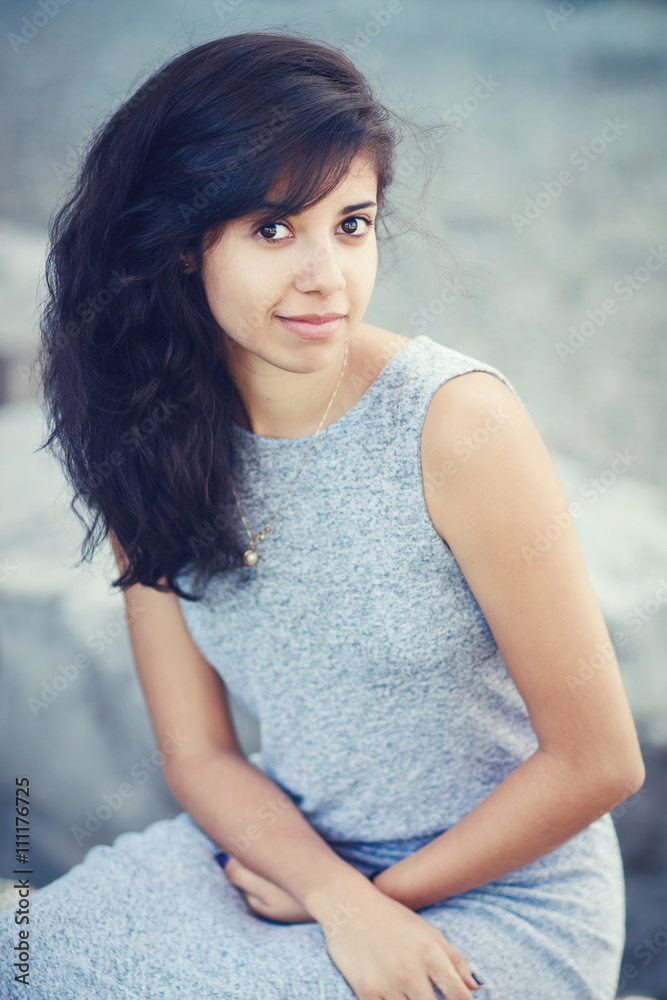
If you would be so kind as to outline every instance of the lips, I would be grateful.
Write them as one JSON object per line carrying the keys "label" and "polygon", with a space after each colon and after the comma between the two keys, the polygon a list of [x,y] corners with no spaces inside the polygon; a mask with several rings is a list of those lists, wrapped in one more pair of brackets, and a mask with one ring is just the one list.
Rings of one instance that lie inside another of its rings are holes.
{"label": "lips", "polygon": [[311,314],[295,316],[279,316],[278,319],[286,319],[295,322],[303,322],[317,324],[329,322],[339,319],[344,318],[344,314],[330,313],[324,314]]}
{"label": "lips", "polygon": [[345,316],[341,314],[331,313],[324,314],[311,314],[295,317],[276,317],[285,328],[300,338],[310,340],[319,340],[333,336],[339,329]]}

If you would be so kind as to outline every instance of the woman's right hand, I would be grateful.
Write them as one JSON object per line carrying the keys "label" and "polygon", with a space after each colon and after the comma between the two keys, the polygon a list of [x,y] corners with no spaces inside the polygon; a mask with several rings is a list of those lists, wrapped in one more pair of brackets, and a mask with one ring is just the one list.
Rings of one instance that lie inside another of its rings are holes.
{"label": "woman's right hand", "polygon": [[375,893],[364,893],[357,906],[341,905],[333,919],[320,921],[330,957],[360,1000],[435,1000],[434,984],[448,1000],[472,1000],[470,989],[479,989],[480,985],[472,978],[470,966],[464,956],[450,944],[437,928],[406,906],[376,890]]}

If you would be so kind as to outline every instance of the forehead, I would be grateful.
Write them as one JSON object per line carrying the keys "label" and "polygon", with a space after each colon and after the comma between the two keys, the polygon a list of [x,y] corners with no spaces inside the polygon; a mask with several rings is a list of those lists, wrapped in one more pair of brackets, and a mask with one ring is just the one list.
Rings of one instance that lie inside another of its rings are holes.
{"label": "forehead", "polygon": [[[292,213],[292,218],[307,212],[315,214],[324,211],[340,215],[349,211],[359,211],[362,205],[376,200],[378,179],[375,165],[368,154],[361,153],[354,157],[347,172],[332,191],[319,201],[300,211]],[[280,205],[290,179],[288,173],[270,189],[264,205],[235,218],[221,223],[209,230],[204,245],[206,250],[223,243],[229,237],[268,218],[271,214],[271,203],[275,203],[277,213],[283,215]]]}
{"label": "forehead", "polygon": [[[313,205],[302,211],[308,211],[324,203],[338,202],[344,199],[346,191],[358,188],[363,185],[367,190],[365,200],[374,199],[377,191],[377,171],[371,157],[368,153],[360,152],[353,158],[347,171],[332,190]],[[277,180],[268,193],[267,199],[272,202],[279,203],[288,189],[291,175],[287,172]],[[327,177],[323,177],[324,182]]]}

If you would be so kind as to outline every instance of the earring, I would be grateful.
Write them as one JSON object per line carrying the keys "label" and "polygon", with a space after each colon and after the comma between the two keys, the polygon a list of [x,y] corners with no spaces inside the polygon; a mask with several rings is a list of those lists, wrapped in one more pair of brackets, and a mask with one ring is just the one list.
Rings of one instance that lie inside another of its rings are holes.
{"label": "earring", "polygon": [[195,269],[194,261],[189,257],[183,257],[184,264],[183,265],[183,271],[186,273],[192,273]]}

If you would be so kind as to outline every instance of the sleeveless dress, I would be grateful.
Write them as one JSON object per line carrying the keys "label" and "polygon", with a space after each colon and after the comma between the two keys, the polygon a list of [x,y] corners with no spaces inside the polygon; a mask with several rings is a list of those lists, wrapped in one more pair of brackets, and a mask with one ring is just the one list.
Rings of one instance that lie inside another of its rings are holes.
{"label": "sleeveless dress", "polygon": [[[491,631],[451,551],[429,520],[421,477],[419,435],[435,389],[452,377],[474,370],[490,372],[516,391],[498,369],[420,335],[392,355],[355,407],[319,433],[310,456],[264,542],[258,543],[259,562],[213,578],[201,603],[180,602],[194,642],[240,702],[261,721],[261,749],[248,758],[281,788],[334,850],[366,876],[399,861],[459,821],[539,746],[526,707],[500,655]],[[55,1000],[159,1000],[354,1000],[354,993],[329,956],[319,924],[276,924],[253,915],[214,859],[214,842],[185,813],[117,837],[112,846],[93,846],[80,865],[31,896],[30,987],[14,983],[12,949],[17,939],[12,910],[0,914],[0,983],[2,996]],[[516,872],[417,911],[461,951],[485,985],[473,994],[485,1000],[611,1000],[615,997],[625,937],[625,890],[621,853],[610,813],[606,813],[560,847]],[[273,517],[313,438],[264,438],[234,424],[235,486],[253,536]],[[190,590],[193,577],[183,571],[178,581]],[[239,541],[248,540],[239,517]]]}

